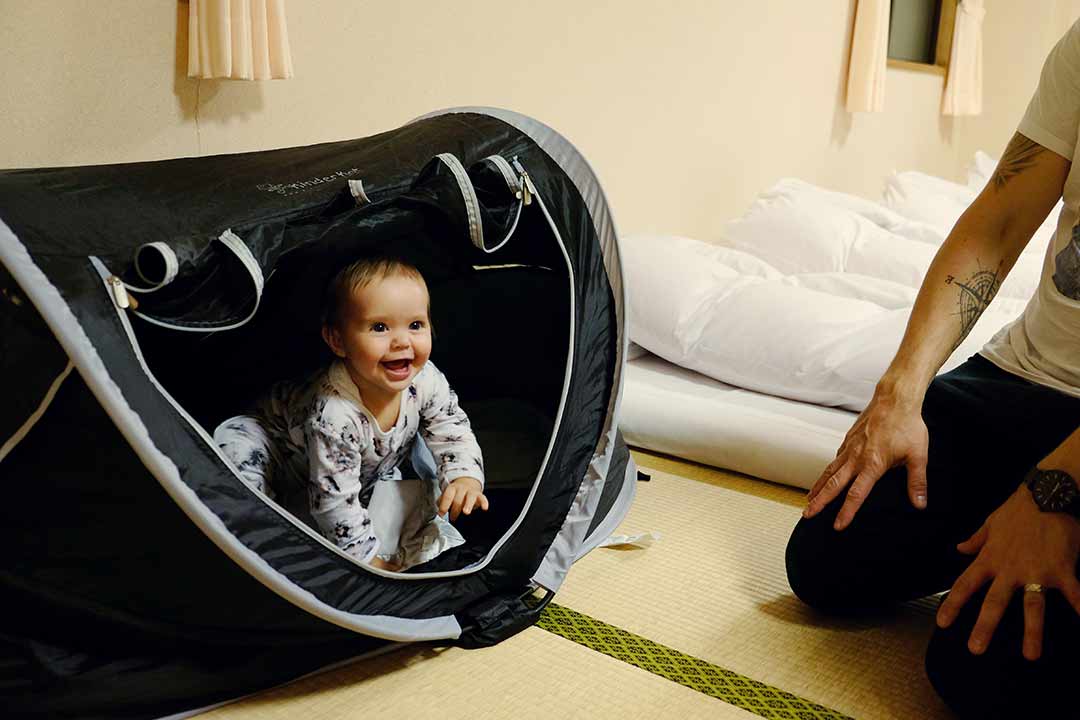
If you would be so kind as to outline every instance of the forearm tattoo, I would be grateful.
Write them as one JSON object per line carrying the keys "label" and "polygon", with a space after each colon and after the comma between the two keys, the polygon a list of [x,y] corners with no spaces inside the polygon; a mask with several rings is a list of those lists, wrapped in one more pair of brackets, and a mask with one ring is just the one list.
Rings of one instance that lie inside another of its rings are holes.
{"label": "forearm tattoo", "polygon": [[953,351],[963,342],[983,312],[993,299],[1001,285],[1000,265],[997,270],[980,270],[974,273],[964,282],[958,281],[953,275],[947,275],[946,284],[958,288],[958,313],[961,325],[959,336],[952,347]]}
{"label": "forearm tattoo", "polygon": [[1036,157],[1045,150],[1042,146],[1016,132],[1009,143],[991,179],[996,189],[1000,190],[1007,184],[1009,180],[1035,164]]}

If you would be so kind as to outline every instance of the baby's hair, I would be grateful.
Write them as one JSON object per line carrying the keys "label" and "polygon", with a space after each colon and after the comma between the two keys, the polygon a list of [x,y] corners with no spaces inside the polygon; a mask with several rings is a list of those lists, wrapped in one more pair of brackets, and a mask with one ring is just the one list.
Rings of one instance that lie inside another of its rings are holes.
{"label": "baby's hair", "polygon": [[[413,278],[426,287],[424,277],[414,265],[399,258],[391,257],[376,257],[357,260],[342,268],[334,277],[327,287],[323,303],[322,322],[325,327],[338,327],[341,317],[341,311],[353,292],[368,285],[373,282],[397,275]],[[430,320],[430,298],[429,300],[428,315]]]}

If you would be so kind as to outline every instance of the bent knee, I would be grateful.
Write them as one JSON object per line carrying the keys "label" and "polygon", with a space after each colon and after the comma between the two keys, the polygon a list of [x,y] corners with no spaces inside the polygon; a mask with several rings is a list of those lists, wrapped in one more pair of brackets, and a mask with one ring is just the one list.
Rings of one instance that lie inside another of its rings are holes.
{"label": "bent knee", "polygon": [[801,519],[792,532],[785,551],[785,561],[788,582],[794,594],[805,604],[819,611],[827,612],[840,610],[843,602],[834,579],[833,565],[837,559],[829,557],[830,537],[825,533],[832,532],[831,526],[819,517],[808,519]]}

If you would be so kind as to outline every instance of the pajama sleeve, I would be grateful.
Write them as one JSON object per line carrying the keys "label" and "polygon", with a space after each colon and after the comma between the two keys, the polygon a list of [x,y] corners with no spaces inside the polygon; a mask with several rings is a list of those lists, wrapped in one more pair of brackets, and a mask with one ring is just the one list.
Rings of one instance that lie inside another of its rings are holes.
{"label": "pajama sleeve", "polygon": [[440,371],[429,362],[425,368],[422,386],[423,393],[419,419],[420,433],[435,459],[440,487],[444,489],[451,482],[460,477],[474,477],[483,485],[485,481],[482,453],[467,416],[458,404],[457,397]]}
{"label": "pajama sleeve", "polygon": [[346,412],[335,412],[334,401],[330,401],[324,410],[308,421],[304,429],[309,461],[308,494],[311,514],[322,534],[351,555],[365,562],[370,561],[377,554],[379,543],[375,536],[367,510],[360,501],[362,453],[362,436],[354,419]]}

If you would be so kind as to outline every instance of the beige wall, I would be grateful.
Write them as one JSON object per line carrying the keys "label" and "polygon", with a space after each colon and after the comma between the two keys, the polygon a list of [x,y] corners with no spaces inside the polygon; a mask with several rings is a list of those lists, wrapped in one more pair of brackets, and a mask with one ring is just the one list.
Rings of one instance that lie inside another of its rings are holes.
{"label": "beige wall", "polygon": [[1041,68],[1046,56],[1060,37],[1080,15],[1080,0],[987,0],[988,12],[984,29],[984,112],[979,116],[958,121],[957,144],[961,158],[969,159],[978,148],[998,157],[1013,134],[1039,79]]}
{"label": "beige wall", "polygon": [[950,120],[940,117],[941,76],[889,70],[886,113],[850,116],[842,108],[842,92],[855,0],[671,0],[663,4],[638,0],[463,0],[291,0],[287,5],[296,79],[271,82],[191,81],[185,77],[187,4],[173,0],[0,0],[0,167],[103,163],[262,149],[361,136],[391,128],[433,108],[473,104],[504,106],[537,117],[563,132],[588,156],[604,182],[621,231],[670,231],[707,238],[778,177],[796,176],[830,187],[876,198],[889,170],[913,168],[958,179],[974,148],[1001,149],[1032,90],[1042,58],[1059,31],[1062,0],[987,0],[987,110],[982,118]]}

